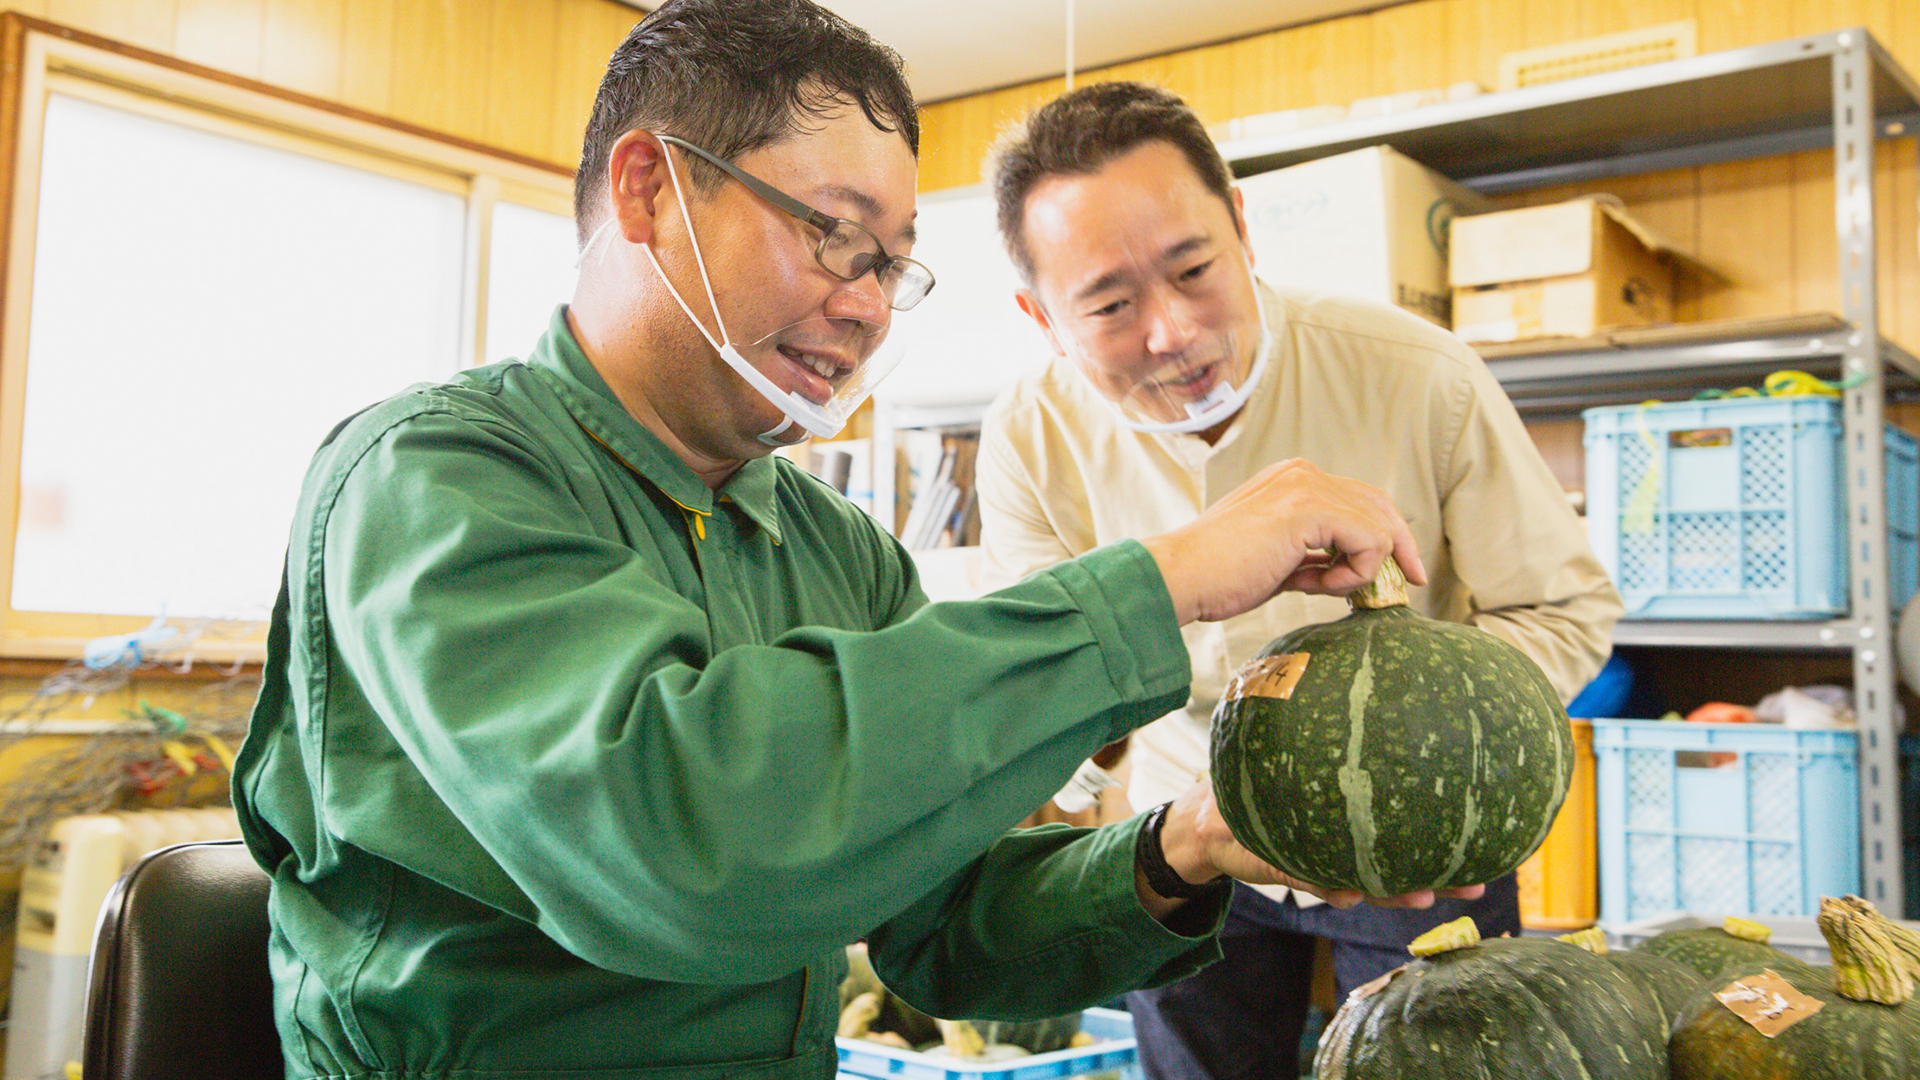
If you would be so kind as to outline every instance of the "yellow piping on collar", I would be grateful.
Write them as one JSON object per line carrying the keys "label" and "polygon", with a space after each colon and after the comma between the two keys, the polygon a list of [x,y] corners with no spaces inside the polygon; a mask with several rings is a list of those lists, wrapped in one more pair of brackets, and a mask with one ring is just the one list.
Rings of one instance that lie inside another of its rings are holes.
{"label": "yellow piping on collar", "polygon": [[[696,540],[704,540],[706,536],[704,518],[711,515],[711,511],[703,511],[680,502],[669,494],[667,498],[681,508],[688,515],[690,532]],[[594,430],[576,417],[576,421],[594,442],[598,443],[631,472],[645,480],[645,475],[610,445]]]}

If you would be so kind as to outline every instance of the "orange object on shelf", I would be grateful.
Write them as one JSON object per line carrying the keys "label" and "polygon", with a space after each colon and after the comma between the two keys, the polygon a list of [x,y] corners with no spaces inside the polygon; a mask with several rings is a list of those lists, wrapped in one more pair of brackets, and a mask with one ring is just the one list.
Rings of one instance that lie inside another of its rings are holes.
{"label": "orange object on shelf", "polygon": [[1726,723],[1750,723],[1759,721],[1756,711],[1751,707],[1724,702],[1707,702],[1688,713],[1685,717],[1685,722]]}
{"label": "orange object on shelf", "polygon": [[1564,931],[1594,925],[1598,915],[1597,858],[1596,766],[1591,722],[1584,719],[1572,719],[1576,763],[1568,794],[1544,843],[1516,871],[1522,924],[1529,929]]}
{"label": "orange object on shelf", "polygon": [[[1757,712],[1751,707],[1723,702],[1708,702],[1691,711],[1685,718],[1685,722],[1702,723],[1759,723]],[[1701,753],[1702,764],[1713,767],[1731,764],[1739,758],[1737,753],[1725,751],[1714,751]]]}

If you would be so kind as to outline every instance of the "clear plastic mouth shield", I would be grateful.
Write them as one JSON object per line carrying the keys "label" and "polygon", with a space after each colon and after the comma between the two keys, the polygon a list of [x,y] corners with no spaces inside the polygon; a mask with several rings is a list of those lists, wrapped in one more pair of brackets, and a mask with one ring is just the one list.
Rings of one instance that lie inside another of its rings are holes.
{"label": "clear plastic mouth shield", "polygon": [[[704,324],[662,268],[651,244],[645,245],[646,254],[667,289],[696,328],[731,369],[784,414],[784,421],[757,436],[762,443],[774,446],[795,444],[811,437],[830,438],[842,431],[852,414],[902,359],[903,348],[885,341],[886,325],[855,318],[815,316],[764,331],[744,342],[731,337],[725,317],[721,314],[674,166],[671,151],[665,157],[683,215],[717,335]],[[601,236],[598,230],[582,249],[582,260],[590,256]],[[744,321],[764,324],[770,320],[762,312],[747,312]]]}
{"label": "clear plastic mouth shield", "polygon": [[[1207,430],[1236,414],[1244,406],[1265,369],[1272,342],[1259,292],[1243,252],[1232,256],[1175,258],[1158,268],[1142,263],[1112,291],[1094,293],[1084,305],[1090,310],[1053,321],[1060,346],[1098,390],[1123,426],[1140,432],[1191,433]],[[1251,295],[1252,326],[1235,313],[1248,310],[1244,297]]]}

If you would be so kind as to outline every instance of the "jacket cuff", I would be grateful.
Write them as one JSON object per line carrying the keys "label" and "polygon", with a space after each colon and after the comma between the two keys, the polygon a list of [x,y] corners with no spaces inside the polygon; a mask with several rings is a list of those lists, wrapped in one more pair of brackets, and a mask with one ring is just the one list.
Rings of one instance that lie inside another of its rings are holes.
{"label": "jacket cuff", "polygon": [[1106,545],[1044,571],[1052,576],[1082,612],[1101,651],[1115,692],[1124,701],[1137,701],[1189,690],[1192,682],[1191,664],[1167,587],[1151,554],[1138,541],[1128,540]]}

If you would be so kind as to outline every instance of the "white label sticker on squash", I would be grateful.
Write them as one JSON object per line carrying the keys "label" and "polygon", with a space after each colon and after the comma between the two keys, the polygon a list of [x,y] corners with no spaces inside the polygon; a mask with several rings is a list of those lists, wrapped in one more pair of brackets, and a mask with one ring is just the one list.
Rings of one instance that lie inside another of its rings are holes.
{"label": "white label sticker on squash", "polygon": [[1256,658],[1241,667],[1229,681],[1223,692],[1223,697],[1228,700],[1237,700],[1252,696],[1282,699],[1289,698],[1305,672],[1311,656],[1307,653],[1293,653]]}
{"label": "white label sticker on squash", "polygon": [[1824,1003],[1802,993],[1774,971],[1768,969],[1759,974],[1737,980],[1714,994],[1723,1004],[1765,1036],[1771,1038],[1800,1021],[1812,1016],[1824,1007]]}

